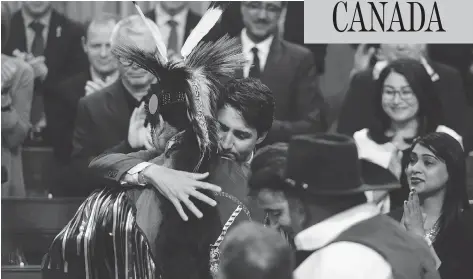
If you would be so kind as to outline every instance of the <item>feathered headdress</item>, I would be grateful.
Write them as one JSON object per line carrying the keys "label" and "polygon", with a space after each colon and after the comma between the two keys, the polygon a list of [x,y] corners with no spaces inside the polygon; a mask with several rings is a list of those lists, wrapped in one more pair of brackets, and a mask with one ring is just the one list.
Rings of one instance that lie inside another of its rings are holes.
{"label": "feathered headdress", "polygon": [[216,125],[209,125],[209,121],[215,124],[216,104],[219,91],[218,86],[222,77],[230,77],[245,64],[245,60],[237,39],[231,39],[226,35],[215,42],[200,42],[204,36],[208,33],[217,22],[224,10],[230,4],[226,2],[212,2],[203,17],[191,33],[181,49],[182,61],[168,61],[167,57],[166,48],[159,30],[147,21],[137,3],[133,2],[136,8],[150,30],[156,43],[156,51],[152,53],[140,49],[124,39],[114,46],[112,51],[118,58],[131,61],[154,75],[158,80],[159,92],[150,92],[145,104],[149,122],[153,132],[159,123],[159,108],[167,104],[178,102],[186,102],[189,120],[196,135],[201,155],[195,170],[199,168],[203,158],[217,143],[217,130]]}

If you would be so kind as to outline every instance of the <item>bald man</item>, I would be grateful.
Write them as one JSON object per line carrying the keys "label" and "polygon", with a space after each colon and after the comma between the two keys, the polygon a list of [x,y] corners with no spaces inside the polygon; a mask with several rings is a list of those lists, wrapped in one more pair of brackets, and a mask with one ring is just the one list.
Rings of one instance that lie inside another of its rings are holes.
{"label": "bald man", "polygon": [[[130,118],[133,112],[139,105],[142,98],[146,95],[151,83],[155,81],[154,75],[132,64],[118,63],[119,79],[107,87],[84,97],[79,101],[72,143],[72,167],[74,174],[69,176],[71,188],[64,192],[69,196],[86,196],[98,186],[98,182],[86,171],[90,160],[110,148],[127,139]],[[150,32],[143,20],[136,14],[120,21],[114,28],[111,41],[112,45],[124,39],[135,44],[138,48],[152,51],[155,47],[154,41]],[[156,29],[156,24],[148,19],[148,23]],[[85,179],[88,175],[91,179]]]}

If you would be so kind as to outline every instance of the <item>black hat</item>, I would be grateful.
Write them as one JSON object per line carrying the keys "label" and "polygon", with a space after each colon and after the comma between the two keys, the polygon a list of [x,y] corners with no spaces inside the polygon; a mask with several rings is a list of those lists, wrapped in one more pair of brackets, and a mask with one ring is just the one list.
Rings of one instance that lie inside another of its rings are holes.
{"label": "black hat", "polygon": [[401,186],[396,177],[387,170],[379,166],[367,161],[359,159],[358,155],[357,146],[352,138],[344,135],[336,134],[325,134],[320,134],[302,135],[293,137],[289,144],[285,181],[291,187],[311,194],[320,195],[345,195],[358,193],[373,190],[389,190],[401,188]]}

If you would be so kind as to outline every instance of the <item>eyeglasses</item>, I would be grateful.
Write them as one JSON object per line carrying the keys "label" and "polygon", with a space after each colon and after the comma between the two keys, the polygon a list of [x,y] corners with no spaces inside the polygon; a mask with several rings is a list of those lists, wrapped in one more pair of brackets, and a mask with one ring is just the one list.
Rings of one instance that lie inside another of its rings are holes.
{"label": "eyeglasses", "polygon": [[118,60],[120,61],[118,62],[127,67],[130,67],[134,65],[135,64],[132,60],[128,59],[127,59],[120,57]]}
{"label": "eyeglasses", "polygon": [[251,12],[259,12],[263,10],[264,10],[270,14],[274,15],[279,14],[282,10],[283,8],[279,6],[270,3],[266,4],[265,2],[255,1],[250,1],[246,2],[241,3],[248,8]]}
{"label": "eyeglasses", "polygon": [[394,100],[396,95],[398,95],[400,99],[401,99],[405,101],[411,101],[415,99],[416,97],[413,91],[409,88],[402,88],[401,90],[397,90],[392,88],[384,88],[382,93],[382,97],[387,100]]}

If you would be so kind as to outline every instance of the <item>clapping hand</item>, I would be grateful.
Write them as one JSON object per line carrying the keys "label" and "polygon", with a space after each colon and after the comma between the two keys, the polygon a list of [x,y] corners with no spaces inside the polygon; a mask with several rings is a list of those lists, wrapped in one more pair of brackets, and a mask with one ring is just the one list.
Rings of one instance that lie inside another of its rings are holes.
{"label": "clapping hand", "polygon": [[357,73],[365,70],[369,68],[370,66],[370,62],[373,57],[376,53],[376,49],[374,47],[370,47],[368,48],[366,44],[360,44],[358,47],[354,56],[354,66],[351,75],[353,75]]}
{"label": "clapping hand", "polygon": [[104,88],[108,85],[107,83],[101,80],[90,81],[90,80],[86,82],[85,89],[85,94],[86,96],[98,91],[99,91]]}
{"label": "clapping hand", "polygon": [[152,141],[151,132],[148,124],[148,127],[145,126],[146,114],[143,102],[139,107],[135,108],[130,119],[128,134],[128,142],[132,148],[138,148],[145,147],[147,150],[154,149],[154,146]]}
{"label": "clapping hand", "polygon": [[17,67],[14,63],[13,61],[7,61],[1,64],[1,87],[2,91],[6,88],[11,87],[15,72],[17,71]]}
{"label": "clapping hand", "polygon": [[43,56],[34,57],[31,53],[28,53],[22,52],[17,49],[13,50],[13,55],[18,58],[21,59],[26,62],[32,67],[34,74],[35,78],[39,78],[44,81],[46,78],[48,73],[48,69],[45,63],[45,57]]}
{"label": "clapping hand", "polygon": [[418,194],[416,192],[413,188],[409,194],[408,200],[404,202],[404,214],[402,220],[403,224],[407,230],[419,236],[424,237],[425,232],[424,227],[425,218],[423,217],[420,206]]}

